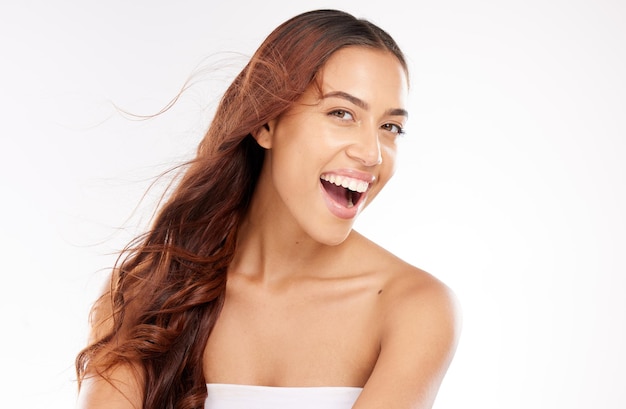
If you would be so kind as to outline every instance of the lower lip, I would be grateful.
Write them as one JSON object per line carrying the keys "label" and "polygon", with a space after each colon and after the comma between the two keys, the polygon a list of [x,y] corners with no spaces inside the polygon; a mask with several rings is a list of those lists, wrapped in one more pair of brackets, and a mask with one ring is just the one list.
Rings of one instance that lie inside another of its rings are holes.
{"label": "lower lip", "polygon": [[320,189],[326,205],[330,212],[335,216],[342,219],[352,219],[356,217],[365,201],[365,197],[361,197],[357,205],[350,208],[343,206],[336,202],[329,196],[324,188],[320,182]]}

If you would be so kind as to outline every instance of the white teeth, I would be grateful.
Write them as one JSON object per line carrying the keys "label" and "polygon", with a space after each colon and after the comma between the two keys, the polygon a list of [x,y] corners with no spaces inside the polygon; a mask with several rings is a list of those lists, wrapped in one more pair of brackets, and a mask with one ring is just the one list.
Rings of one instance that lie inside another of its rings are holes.
{"label": "white teeth", "polygon": [[322,179],[336,185],[336,186],[340,186],[356,192],[362,193],[367,190],[369,185],[368,182],[344,176],[331,174],[329,175],[322,175]]}

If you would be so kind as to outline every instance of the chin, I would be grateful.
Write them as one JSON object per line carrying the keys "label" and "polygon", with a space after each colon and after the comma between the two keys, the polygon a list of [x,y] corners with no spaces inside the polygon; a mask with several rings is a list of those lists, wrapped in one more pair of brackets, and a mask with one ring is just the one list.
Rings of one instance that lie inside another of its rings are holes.
{"label": "chin", "polygon": [[352,231],[352,225],[348,228],[338,229],[331,229],[323,231],[311,236],[315,241],[321,244],[329,246],[336,246],[342,244],[348,237]]}

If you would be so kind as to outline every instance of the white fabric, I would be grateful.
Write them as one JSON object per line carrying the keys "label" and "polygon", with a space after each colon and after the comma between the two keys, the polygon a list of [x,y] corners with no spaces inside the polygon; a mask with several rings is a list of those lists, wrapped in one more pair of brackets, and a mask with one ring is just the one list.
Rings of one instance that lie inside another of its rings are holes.
{"label": "white fabric", "polygon": [[208,397],[205,403],[205,409],[350,409],[353,405],[361,392],[363,388],[355,387],[278,387],[223,384],[207,384]]}

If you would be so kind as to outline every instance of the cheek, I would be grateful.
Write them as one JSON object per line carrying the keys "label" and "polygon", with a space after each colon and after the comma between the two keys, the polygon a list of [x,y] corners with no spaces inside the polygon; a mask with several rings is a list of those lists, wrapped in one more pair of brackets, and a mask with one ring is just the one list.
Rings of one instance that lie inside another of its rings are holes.
{"label": "cheek", "polygon": [[272,156],[271,169],[273,184],[285,202],[292,202],[297,201],[309,194],[314,189],[318,189],[319,179],[316,168],[316,159],[306,144],[298,143],[286,143],[284,144],[276,145],[270,150]]}
{"label": "cheek", "polygon": [[277,147],[272,150],[273,159],[273,166],[274,170],[279,172],[284,176],[289,176],[295,173],[303,173],[311,161],[310,152],[306,147],[301,144],[288,143]]}
{"label": "cheek", "polygon": [[[275,142],[271,150],[274,158],[273,168],[277,171],[281,171],[283,177],[290,177],[297,174],[302,175],[306,173],[317,172],[327,156],[331,150],[329,146],[324,144],[324,139],[320,132],[307,132],[299,129],[292,132],[282,132]],[[306,126],[302,126],[299,128],[306,128]],[[308,175],[309,178],[314,175]]]}

